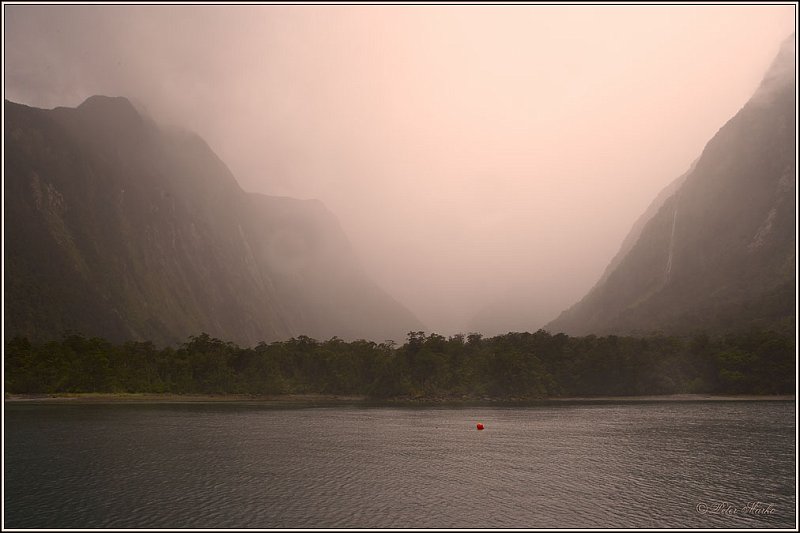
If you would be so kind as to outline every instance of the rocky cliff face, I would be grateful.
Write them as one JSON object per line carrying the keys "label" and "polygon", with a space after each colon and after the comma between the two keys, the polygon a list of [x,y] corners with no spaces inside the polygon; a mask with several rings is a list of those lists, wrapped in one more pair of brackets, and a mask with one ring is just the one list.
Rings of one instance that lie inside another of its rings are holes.
{"label": "rocky cliff face", "polygon": [[335,335],[345,338],[402,338],[408,330],[421,328],[416,318],[366,278],[334,217],[321,204],[244,193],[225,165],[201,138],[191,133],[161,128],[137,112],[125,98],[92,97],[77,108],[37,109],[6,102],[5,138],[5,335],[24,335],[35,339],[58,338],[66,329],[116,340],[143,339],[168,344],[202,332],[245,344],[281,339],[302,334],[319,338]]}
{"label": "rocky cliff face", "polygon": [[788,38],[752,99],[712,138],[677,190],[664,199],[639,230],[634,227],[635,244],[620,252],[596,286],[579,302],[545,327],[550,331],[574,334],[688,332],[698,329],[725,331],[752,326],[791,328],[794,322],[795,294],[796,109],[795,104],[796,86],[794,74],[795,49],[794,35]]}

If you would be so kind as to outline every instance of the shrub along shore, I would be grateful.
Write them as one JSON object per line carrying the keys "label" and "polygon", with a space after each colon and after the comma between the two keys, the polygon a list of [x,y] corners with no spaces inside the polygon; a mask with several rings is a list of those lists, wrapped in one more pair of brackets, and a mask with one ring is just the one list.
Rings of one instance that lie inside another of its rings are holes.
{"label": "shrub along shore", "polygon": [[787,334],[754,329],[743,333],[712,337],[701,333],[690,337],[651,336],[647,337],[599,336],[572,337],[545,332],[515,333],[486,338],[476,334],[450,336],[411,332],[403,346],[361,340],[346,342],[335,337],[323,342],[304,336],[247,348],[203,334],[191,337],[178,347],[159,348],[149,342],[113,343],[72,333],[57,341],[33,343],[23,338],[10,339],[5,345],[5,387],[7,401],[254,401],[303,404],[344,402],[443,403],[529,402],[543,399],[596,400],[628,398],[632,400],[665,399],[681,400],[738,399],[743,394],[787,399],[795,390],[795,339]]}

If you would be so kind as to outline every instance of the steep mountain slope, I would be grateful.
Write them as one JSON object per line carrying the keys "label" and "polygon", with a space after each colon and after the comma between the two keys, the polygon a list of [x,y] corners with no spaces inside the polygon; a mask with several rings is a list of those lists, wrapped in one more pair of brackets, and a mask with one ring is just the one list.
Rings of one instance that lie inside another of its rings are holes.
{"label": "steep mountain slope", "polygon": [[689,170],[671,182],[663,189],[659,193],[644,212],[634,223],[631,229],[621,244],[620,249],[606,268],[597,285],[603,284],[627,255],[637,242],[643,231],[646,225],[658,212],[668,199],[672,197],[685,181],[688,176],[694,169],[697,163],[696,159],[690,167]]}
{"label": "steep mountain slope", "polygon": [[334,215],[319,201],[251,194],[248,199],[251,237],[247,239],[257,260],[271,273],[279,300],[284,303],[284,311],[290,316],[296,317],[320,338],[326,339],[335,336],[346,339],[359,338],[364,330],[370,332],[370,338],[380,341],[388,339],[402,340],[409,330],[425,329],[410,313],[369,279],[360,265],[353,260],[354,250]]}
{"label": "steep mountain slope", "polygon": [[[420,329],[418,320],[378,288],[365,276],[335,219],[318,204],[244,193],[230,172],[202,139],[191,133],[161,128],[141,114],[126,99],[94,96],[76,108],[38,109],[5,102],[5,335],[25,335],[34,339],[58,338],[66,329],[116,340],[144,339],[167,344],[203,332],[245,344],[282,339],[302,334],[320,338],[335,334],[341,337],[400,338],[410,329]],[[344,286],[354,291],[347,300],[337,291]],[[267,258],[264,254],[264,243],[276,235]],[[365,308],[372,321],[358,322]],[[298,301],[298,287],[309,289]]]}
{"label": "steep mountain slope", "polygon": [[795,47],[793,34],[784,44],[760,86],[748,103],[712,138],[682,184],[645,223],[633,246],[613,261],[600,281],[582,300],[545,327],[549,331],[573,334],[612,333],[689,332],[696,329],[727,331],[754,325],[788,328],[793,327],[795,312],[795,222],[796,168]]}

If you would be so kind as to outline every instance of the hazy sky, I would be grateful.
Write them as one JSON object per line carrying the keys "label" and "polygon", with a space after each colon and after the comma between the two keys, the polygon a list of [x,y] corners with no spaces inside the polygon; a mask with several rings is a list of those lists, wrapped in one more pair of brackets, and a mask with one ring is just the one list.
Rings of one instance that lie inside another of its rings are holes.
{"label": "hazy sky", "polygon": [[123,95],[142,103],[157,121],[178,124],[200,133],[229,166],[245,190],[321,200],[339,217],[370,275],[434,331],[449,334],[463,329],[472,315],[504,293],[538,295],[559,311],[579,298],[595,283],[633,223],[662,188],[685,171],[718,129],[748,100],[783,40],[794,30],[795,5],[549,6],[13,6],[5,5],[5,98],[37,107],[75,106],[92,94]]}

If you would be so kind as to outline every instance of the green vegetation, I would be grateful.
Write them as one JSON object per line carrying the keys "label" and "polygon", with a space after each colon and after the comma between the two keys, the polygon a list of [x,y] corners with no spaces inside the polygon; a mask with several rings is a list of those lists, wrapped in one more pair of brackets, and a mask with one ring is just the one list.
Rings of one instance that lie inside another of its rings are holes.
{"label": "green vegetation", "polygon": [[304,336],[245,349],[202,333],[176,348],[158,348],[151,342],[129,342],[119,345],[73,333],[65,335],[61,341],[33,344],[19,336],[7,342],[5,353],[5,391],[13,393],[104,392],[287,394],[296,393],[358,394],[378,398],[426,397],[431,398],[530,398],[603,395],[637,395],[691,393],[784,394],[795,391],[795,342],[793,336],[755,329],[745,333],[713,338],[703,334],[688,338],[657,336],[643,338],[552,335],[542,330],[535,333],[511,333],[486,339],[477,334],[445,336],[412,331],[403,346],[365,341],[346,342],[335,337],[322,342]]}

